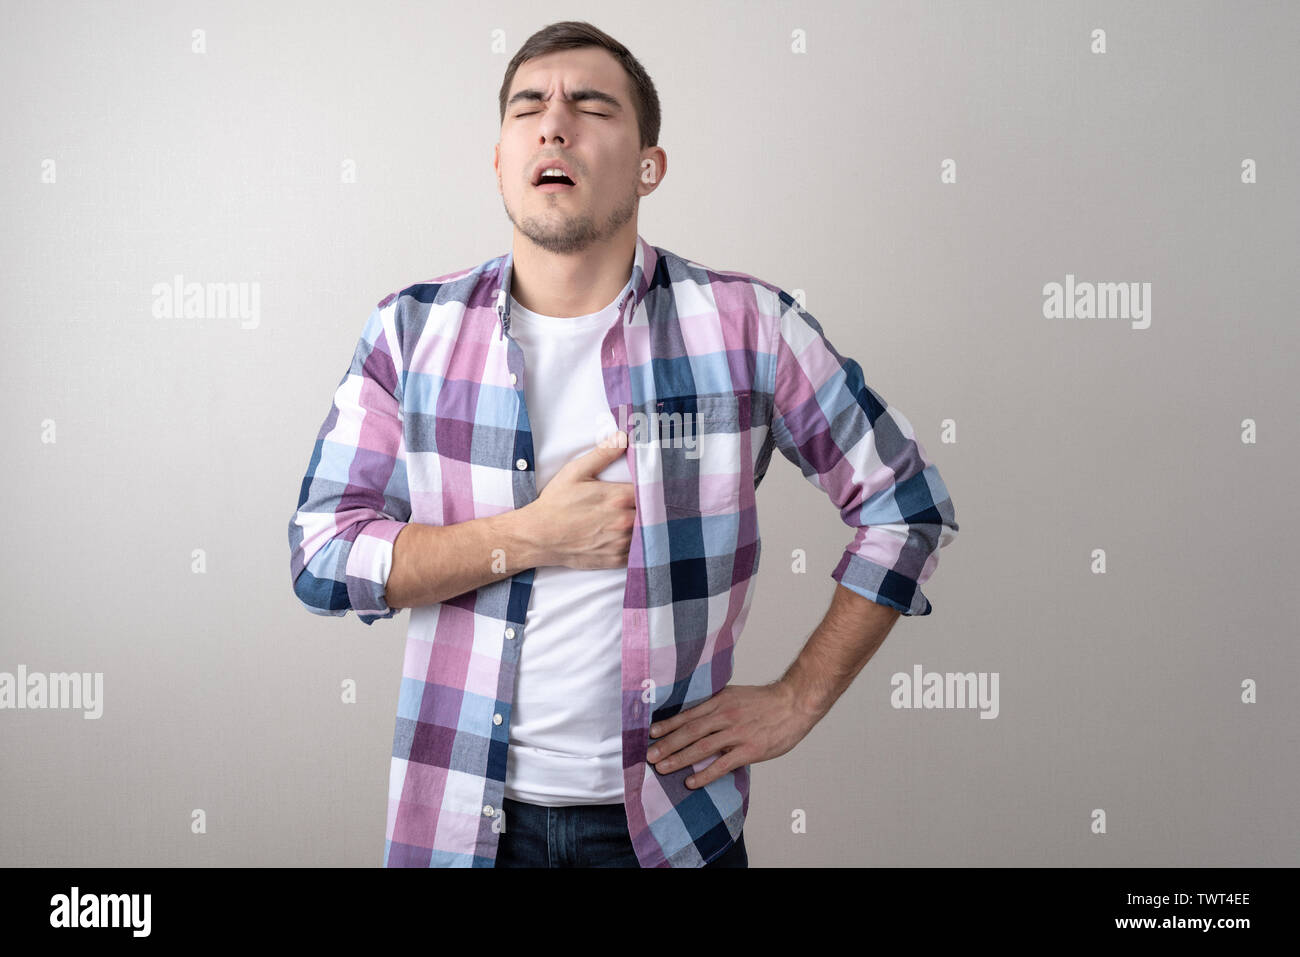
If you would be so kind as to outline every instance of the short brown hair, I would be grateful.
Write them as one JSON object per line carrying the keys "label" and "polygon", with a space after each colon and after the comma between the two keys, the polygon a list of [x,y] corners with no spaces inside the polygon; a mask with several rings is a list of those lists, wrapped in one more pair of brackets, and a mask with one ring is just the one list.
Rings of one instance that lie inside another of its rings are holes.
{"label": "short brown hair", "polygon": [[659,99],[653,82],[640,63],[625,46],[590,23],[583,21],[563,21],[550,24],[530,36],[516,53],[508,65],[499,94],[500,122],[504,123],[507,98],[518,67],[525,61],[559,50],[590,46],[596,46],[607,50],[623,67],[630,79],[630,88],[637,119],[642,148],[657,146],[661,123]]}

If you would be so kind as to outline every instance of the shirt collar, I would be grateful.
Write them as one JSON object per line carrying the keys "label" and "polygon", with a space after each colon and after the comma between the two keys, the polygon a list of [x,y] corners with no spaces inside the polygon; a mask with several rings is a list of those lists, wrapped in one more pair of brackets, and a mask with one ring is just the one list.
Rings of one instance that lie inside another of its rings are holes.
{"label": "shirt collar", "polygon": [[[627,290],[619,302],[620,317],[623,313],[630,304],[631,308],[627,313],[627,322],[631,322],[632,316],[645,296],[656,269],[658,256],[656,249],[638,234],[635,247],[633,268]],[[497,272],[493,293],[496,298],[496,307],[499,323],[499,335],[503,335],[509,329],[513,256],[513,249],[503,259]]]}

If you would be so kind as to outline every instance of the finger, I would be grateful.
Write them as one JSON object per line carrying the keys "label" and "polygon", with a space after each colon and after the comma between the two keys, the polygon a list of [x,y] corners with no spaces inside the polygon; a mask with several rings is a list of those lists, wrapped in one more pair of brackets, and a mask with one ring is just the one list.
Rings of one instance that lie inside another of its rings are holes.
{"label": "finger", "polygon": [[729,687],[725,685],[722,690],[713,696],[688,709],[683,710],[668,718],[655,721],[649,730],[652,738],[659,738],[692,719],[709,713],[717,708],[719,704],[718,697]]}
{"label": "finger", "polygon": [[713,782],[740,765],[745,764],[746,760],[738,747],[725,751],[703,771],[694,774],[687,777],[684,782],[688,788],[695,789],[701,788]]}
{"label": "finger", "polygon": [[651,738],[662,738],[676,729],[696,715],[695,707],[680,712],[673,716],[656,722],[649,728]]}
{"label": "finger", "polygon": [[[661,770],[671,770],[676,767],[680,767],[686,756],[697,753],[689,750],[697,741],[712,733],[724,730],[731,726],[724,716],[713,714],[690,722],[656,741],[647,751],[647,758]],[[671,758],[671,767],[664,768],[662,763]],[[702,757],[708,752],[701,752],[698,757]]]}
{"label": "finger", "polygon": [[661,719],[652,724],[649,730],[650,737],[653,739],[662,737],[673,730],[689,718],[690,711],[684,711],[665,719]]}
{"label": "finger", "polygon": [[675,754],[664,758],[655,763],[656,771],[661,774],[668,774],[704,761],[743,742],[739,733],[733,726],[715,726],[710,734],[707,729],[694,743]]}
{"label": "finger", "polygon": [[596,445],[595,447],[600,449],[615,448],[622,450],[626,450],[628,443],[628,437],[626,431],[622,430],[616,430],[603,437]]}
{"label": "finger", "polygon": [[[576,475],[583,477],[593,477],[620,456],[626,454],[626,432],[619,431],[606,438],[596,445],[593,449],[574,460]],[[616,437],[622,436],[621,440]]]}

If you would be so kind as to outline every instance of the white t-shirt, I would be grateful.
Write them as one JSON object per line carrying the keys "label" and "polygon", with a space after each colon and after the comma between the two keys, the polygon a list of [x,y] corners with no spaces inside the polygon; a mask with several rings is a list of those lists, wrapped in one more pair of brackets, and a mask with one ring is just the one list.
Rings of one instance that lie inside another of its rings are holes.
{"label": "white t-shirt", "polygon": [[[546,806],[623,802],[621,701],[622,617],[627,565],[608,569],[577,569],[564,566],[536,567],[520,652],[513,714],[510,723],[505,795],[511,799]],[[525,355],[524,394],[531,428],[539,494],[564,464],[592,450],[599,439],[617,430],[604,389],[600,350],[606,333],[619,319],[618,303],[628,288],[600,312],[573,318],[541,316],[510,300],[510,333]],[[601,481],[632,482],[625,458],[621,456],[596,475]]]}

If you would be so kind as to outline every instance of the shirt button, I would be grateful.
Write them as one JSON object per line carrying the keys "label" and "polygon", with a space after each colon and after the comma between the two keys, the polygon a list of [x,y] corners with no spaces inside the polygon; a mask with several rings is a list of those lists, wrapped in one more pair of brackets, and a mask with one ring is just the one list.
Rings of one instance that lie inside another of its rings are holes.
{"label": "shirt button", "polygon": [[505,637],[508,639],[513,639],[515,636],[515,629],[512,627],[508,627],[505,631]]}
{"label": "shirt button", "polygon": [[483,815],[490,817],[494,815],[494,808],[489,804],[483,806]]}
{"label": "shirt button", "polygon": [[511,384],[513,385],[517,383],[517,375],[512,372],[509,377]]}
{"label": "shirt button", "polygon": [[503,719],[501,713],[497,713],[493,715],[493,721],[494,725],[501,725]]}
{"label": "shirt button", "polygon": [[519,458],[516,463],[517,470],[526,470],[528,466],[527,460],[523,458]]}

